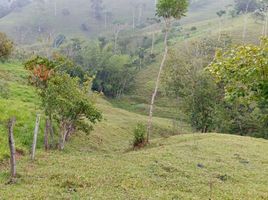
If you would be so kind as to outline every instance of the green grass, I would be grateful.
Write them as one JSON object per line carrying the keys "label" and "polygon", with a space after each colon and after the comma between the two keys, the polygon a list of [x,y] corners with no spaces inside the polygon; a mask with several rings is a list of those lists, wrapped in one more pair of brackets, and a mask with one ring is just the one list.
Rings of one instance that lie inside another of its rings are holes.
{"label": "green grass", "polygon": [[[7,122],[10,117],[15,116],[17,120],[14,132],[15,132],[15,138],[17,147],[23,150],[26,152],[30,150],[35,122],[36,113],[43,113],[40,109],[40,102],[36,93],[35,89],[27,84],[27,73],[20,64],[0,64],[0,72],[1,80],[7,83],[9,90],[8,98],[0,98],[0,140],[1,144],[0,147],[0,161],[8,156],[7,131]],[[121,109],[113,108],[111,104],[100,97],[97,101],[97,105],[104,115],[104,120],[96,126],[96,131],[90,134],[91,140],[87,145],[89,145],[94,149],[105,151],[109,151],[119,149],[123,146],[127,148],[129,145],[132,138],[130,134],[138,122],[147,123],[147,117],[142,115],[131,113]],[[172,120],[160,118],[154,118],[154,130],[157,136],[164,136],[177,133],[179,131],[174,129]],[[41,123],[38,141],[38,148],[41,148],[43,143],[43,137],[45,116],[41,115]],[[189,125],[181,123],[183,126],[179,133],[185,133],[190,131]],[[110,130],[110,132],[106,132],[105,129]]]}
{"label": "green grass", "polygon": [[[268,199],[268,158],[266,154],[268,147],[268,142],[264,140],[237,136],[214,134],[197,134],[195,135],[185,135],[152,140],[151,146],[139,151],[128,151],[103,153],[93,150],[87,143],[90,139],[85,137],[82,143],[80,134],[79,139],[74,139],[64,152],[38,153],[36,162],[29,162],[28,158],[23,158],[18,161],[18,170],[20,177],[15,185],[5,185],[8,180],[8,168],[3,166],[0,175],[0,199],[134,199],[205,199],[234,199],[249,200]],[[122,150],[126,150],[124,146],[119,146]],[[105,132],[111,132],[109,128]]]}
{"label": "green grass", "polygon": [[146,123],[148,117],[114,107],[107,101],[102,98],[97,98],[97,106],[103,112],[104,120],[96,126],[94,131],[88,134],[79,132],[75,134],[62,152],[57,151],[43,152],[42,147],[42,135],[39,139],[39,147],[35,162],[30,162],[28,152],[32,139],[32,135],[35,115],[38,110],[38,99],[33,88],[27,86],[27,74],[19,64],[0,64],[0,73],[2,78],[9,83],[11,92],[9,99],[0,99],[1,124],[0,129],[0,159],[7,158],[8,154],[6,129],[4,123],[7,118],[14,115],[17,117],[15,132],[17,148],[24,150],[25,155],[17,157],[17,167],[18,177],[15,184],[7,184],[9,180],[9,172],[7,160],[0,164],[0,199],[113,199],[205,199],[236,199],[247,200],[268,198],[268,157],[266,153],[268,149],[268,140],[217,134],[182,134],[187,133],[191,130],[186,124],[180,123],[181,130],[173,129],[173,120],[162,118],[154,118],[154,126],[153,137],[149,146],[135,152],[131,147],[133,129],[138,122]]}
{"label": "green grass", "polygon": [[[184,134],[191,132],[190,126],[182,122],[175,123],[172,119],[178,116],[185,117],[175,108],[177,103],[165,98],[163,85],[161,85],[155,112],[153,137],[150,146],[138,151],[133,151],[131,147],[133,129],[138,122],[147,123],[148,103],[150,99],[159,65],[159,61],[163,45],[159,43],[156,47],[159,56],[156,62],[144,68],[138,75],[134,90],[120,100],[114,100],[109,102],[103,98],[97,98],[97,106],[103,112],[104,120],[96,126],[94,131],[88,134],[80,132],[73,136],[63,152],[53,151],[43,153],[43,134],[44,120],[42,115],[41,129],[38,141],[38,150],[35,162],[29,161],[28,153],[32,140],[36,112],[41,112],[39,108],[40,103],[34,89],[27,85],[27,73],[20,64],[0,64],[0,79],[7,83],[10,91],[7,99],[0,97],[0,164],[0,200],[11,199],[133,199],[195,199],[199,200],[216,199],[228,199],[255,200],[268,199],[268,140],[218,134]],[[218,22],[214,10],[220,6],[212,0],[210,5],[195,13],[183,21],[186,33],[193,26],[197,27],[196,32],[191,32],[189,41],[205,36],[215,36],[218,32]],[[9,180],[9,172],[7,160],[8,155],[6,122],[8,118],[15,115],[17,119],[15,134],[16,145],[18,150],[22,149],[25,155],[17,159],[18,166],[17,170],[19,175],[16,184],[6,184]],[[241,42],[243,26],[243,17],[239,17],[232,20],[228,19],[224,24],[223,31],[232,34],[235,42]],[[248,34],[246,38],[247,42],[257,42],[261,32],[261,25],[254,23],[253,19],[249,18]],[[183,37],[179,34],[170,40],[173,49],[183,45]],[[20,14],[15,12],[6,22],[0,21],[6,25],[17,18]],[[86,16],[85,8],[75,8],[75,12],[82,13]],[[74,27],[67,27],[74,31]],[[75,35],[80,33],[70,32]],[[141,31],[145,36],[146,32]]]}
{"label": "green grass", "polygon": [[[36,114],[41,112],[38,105],[39,101],[34,89],[27,85],[27,72],[23,69],[22,65],[16,64],[10,64],[0,64],[0,73],[1,81],[4,81],[6,84],[8,93],[6,98],[0,97],[0,143],[1,141],[0,150],[0,163],[4,158],[8,157],[9,151],[8,153],[7,128],[7,123],[8,119],[14,116],[16,117],[16,125],[14,131],[14,133],[17,149],[26,152],[30,149],[33,133],[35,122],[35,118]],[[38,142],[38,147],[40,147],[42,143],[43,134],[40,135]],[[40,131],[42,134],[44,120],[42,120]]]}

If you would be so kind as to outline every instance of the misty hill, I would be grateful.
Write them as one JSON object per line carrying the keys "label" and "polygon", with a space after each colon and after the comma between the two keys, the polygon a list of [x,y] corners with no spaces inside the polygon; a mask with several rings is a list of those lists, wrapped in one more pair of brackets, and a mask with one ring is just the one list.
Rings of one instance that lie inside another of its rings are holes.
{"label": "misty hill", "polygon": [[[6,16],[0,19],[0,29],[12,36],[15,41],[19,43],[32,43],[41,37],[55,37],[60,34],[63,34],[70,37],[94,37],[102,35],[113,34],[120,24],[124,30],[132,30],[134,25],[136,29],[142,29],[152,24],[147,20],[154,17],[155,5],[155,0],[141,0],[137,1],[127,0],[104,0],[100,12],[100,16],[96,17],[90,1],[88,0],[78,0],[74,1],[70,0],[50,0],[42,1],[36,0],[19,9],[15,9]],[[199,0],[192,3],[186,18],[181,23],[189,23],[208,20],[215,18],[216,12],[232,2],[232,0],[221,0],[217,1],[211,0]]]}

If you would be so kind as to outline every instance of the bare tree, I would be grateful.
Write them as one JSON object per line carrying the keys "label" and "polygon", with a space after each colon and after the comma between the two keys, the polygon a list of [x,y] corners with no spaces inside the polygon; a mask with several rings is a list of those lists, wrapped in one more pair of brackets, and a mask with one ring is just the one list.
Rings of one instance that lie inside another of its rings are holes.
{"label": "bare tree", "polygon": [[147,143],[149,143],[150,135],[151,137],[152,127],[152,123],[153,111],[155,100],[159,87],[161,75],[164,67],[164,65],[168,55],[168,37],[171,26],[172,19],[180,19],[184,16],[187,11],[188,5],[188,0],[179,0],[177,1],[173,1],[167,6],[165,1],[159,1],[157,5],[157,9],[156,14],[159,17],[163,17],[165,26],[165,31],[164,44],[165,48],[163,57],[160,66],[156,82],[154,91],[152,95],[149,111],[148,127],[147,134]]}
{"label": "bare tree", "polygon": [[246,9],[244,13],[244,19],[243,34],[242,35],[243,43],[245,43],[246,34],[248,21],[248,12],[249,6],[252,0],[248,0],[246,7]]}
{"label": "bare tree", "polygon": [[152,123],[153,111],[155,100],[159,87],[161,75],[164,67],[165,62],[167,58],[168,52],[168,36],[170,28],[170,19],[165,19],[165,33],[164,44],[165,48],[164,53],[159,70],[156,82],[154,91],[152,97],[150,105],[149,114],[148,131],[147,138],[147,142],[148,144],[151,135],[152,127]]}

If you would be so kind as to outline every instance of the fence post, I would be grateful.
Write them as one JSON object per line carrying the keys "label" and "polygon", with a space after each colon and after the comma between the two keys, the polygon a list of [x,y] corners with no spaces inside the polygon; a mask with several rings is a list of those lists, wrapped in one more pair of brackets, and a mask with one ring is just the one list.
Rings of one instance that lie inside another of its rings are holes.
{"label": "fence post", "polygon": [[16,176],[16,153],[14,137],[14,127],[16,120],[15,116],[14,118],[13,116],[10,120],[9,118],[8,125],[8,134],[9,142],[10,154],[11,176],[13,178],[17,177]]}
{"label": "fence post", "polygon": [[32,147],[31,159],[34,160],[35,156],[36,146],[38,133],[39,129],[40,119],[40,114],[37,114],[35,126],[34,133],[34,135]]}

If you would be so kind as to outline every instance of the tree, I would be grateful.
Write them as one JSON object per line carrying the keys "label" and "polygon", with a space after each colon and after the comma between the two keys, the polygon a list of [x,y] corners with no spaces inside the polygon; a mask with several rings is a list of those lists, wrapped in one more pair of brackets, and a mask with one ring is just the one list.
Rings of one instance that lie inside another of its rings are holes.
{"label": "tree", "polygon": [[145,57],[145,49],[140,47],[138,50],[139,64],[139,70],[141,70],[143,63],[143,61]]}
{"label": "tree", "polygon": [[75,130],[80,129],[87,132],[93,129],[92,125],[101,120],[102,116],[100,112],[94,107],[93,102],[89,98],[88,89],[87,87],[81,88],[78,78],[72,78],[67,74],[57,74],[49,81],[43,100],[43,105],[46,111],[49,111],[54,119],[59,123],[60,131],[59,149],[63,150],[66,141],[69,137]]}
{"label": "tree", "polygon": [[106,61],[107,63],[99,69],[93,82],[93,84],[92,89],[97,91],[99,92],[103,92],[106,96],[114,98],[120,98],[122,94],[123,94],[128,91],[132,86],[134,82],[134,75],[136,71],[135,70],[131,65],[131,61],[129,56],[127,55],[113,55]]}
{"label": "tree", "polygon": [[173,18],[178,20],[182,18],[185,14],[187,12],[188,4],[188,0],[159,0],[157,4],[156,15],[163,18],[165,23],[165,36],[164,43],[165,49],[161,64],[159,70],[158,75],[156,80],[155,89],[153,93],[150,105],[149,118],[148,125],[147,138],[147,142],[149,142],[150,137],[152,129],[152,123],[153,111],[155,100],[158,90],[160,82],[161,75],[163,70],[168,53],[168,36],[171,26],[171,21]]}
{"label": "tree", "polygon": [[267,109],[268,101],[268,66],[267,68],[268,58],[267,56],[268,52],[268,38],[263,38],[260,45],[246,45],[238,46],[229,50],[225,52],[219,51],[216,56],[214,61],[209,65],[208,69],[218,82],[220,82],[224,85],[225,91],[225,96],[228,101],[237,101],[241,102],[245,105],[249,106],[256,105],[261,109],[264,115],[263,115],[262,119],[264,123],[267,123],[268,117]]}
{"label": "tree", "polygon": [[49,118],[49,124],[52,125],[52,119],[55,120],[60,128],[60,135],[59,146],[63,150],[65,142],[74,131],[78,129],[82,129],[85,131],[89,131],[92,129],[92,125],[101,120],[101,113],[94,107],[93,102],[90,98],[88,92],[90,85],[74,73],[77,66],[74,65],[73,62],[61,56],[55,55],[52,60],[38,56],[25,63],[25,68],[31,72],[29,79],[30,84],[34,85],[37,89],[42,102],[42,105],[46,114]]}
{"label": "tree", "polygon": [[12,52],[13,48],[13,42],[9,39],[5,33],[0,32],[0,61],[4,61],[5,60],[9,57]]}
{"label": "tree", "polygon": [[218,40],[219,42],[221,38],[222,24],[222,16],[226,14],[226,11],[225,10],[221,10],[217,12],[216,13],[219,18],[219,33]]}
{"label": "tree", "polygon": [[[227,46],[227,39],[223,38],[220,42],[215,38],[207,38],[192,42],[185,47],[170,51],[167,61],[165,72],[163,78],[166,93],[168,97],[177,99],[177,106],[180,110],[176,118],[183,120],[187,120],[194,130],[202,132],[208,132],[213,130],[213,128],[217,126],[215,123],[215,112],[219,103],[221,103],[221,91],[213,80],[211,75],[204,71],[204,69],[213,59],[217,48]],[[182,50],[187,49],[186,52]]]}
{"label": "tree", "polygon": [[91,7],[93,10],[93,15],[95,19],[99,20],[103,17],[102,16],[103,7],[102,2],[103,4],[102,0],[91,0]]}

